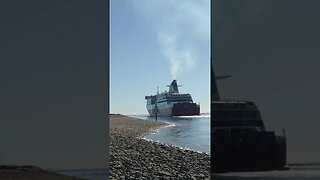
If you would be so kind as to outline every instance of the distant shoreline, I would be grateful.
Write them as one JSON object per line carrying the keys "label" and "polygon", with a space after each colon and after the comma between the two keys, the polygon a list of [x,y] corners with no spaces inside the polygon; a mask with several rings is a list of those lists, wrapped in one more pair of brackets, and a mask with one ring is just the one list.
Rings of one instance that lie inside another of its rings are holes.
{"label": "distant shoreline", "polygon": [[53,180],[81,180],[80,178],[69,176],[61,175],[51,171],[45,170],[35,166],[29,165],[20,166],[16,165],[0,165],[0,179],[20,180],[21,179],[36,179],[40,180],[44,179]]}
{"label": "distant shoreline", "polygon": [[129,178],[127,179],[147,178],[158,179],[156,178],[179,179],[187,178],[206,179],[210,179],[210,157],[206,154],[174,147],[159,143],[145,140],[137,137],[142,137],[146,135],[151,131],[166,125],[166,123],[157,121],[148,121],[117,114],[110,114],[110,175],[111,173],[110,179],[119,179]]}

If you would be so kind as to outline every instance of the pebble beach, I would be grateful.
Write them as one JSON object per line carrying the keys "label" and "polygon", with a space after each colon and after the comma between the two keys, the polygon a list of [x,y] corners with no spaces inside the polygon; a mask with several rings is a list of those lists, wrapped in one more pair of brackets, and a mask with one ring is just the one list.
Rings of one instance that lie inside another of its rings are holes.
{"label": "pebble beach", "polygon": [[117,114],[118,115],[111,114],[110,116],[110,179],[210,179],[210,157],[208,154],[182,149],[178,147],[168,145],[157,142],[147,141],[143,137],[161,127],[167,126],[168,124],[161,122],[142,120]]}

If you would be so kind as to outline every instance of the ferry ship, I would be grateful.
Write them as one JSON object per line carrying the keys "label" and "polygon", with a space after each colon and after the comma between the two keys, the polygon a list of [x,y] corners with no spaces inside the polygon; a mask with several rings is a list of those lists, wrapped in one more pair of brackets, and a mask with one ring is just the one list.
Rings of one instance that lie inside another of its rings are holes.
{"label": "ferry ship", "polygon": [[178,87],[177,80],[173,80],[170,85],[168,85],[169,89],[168,93],[167,91],[161,93],[157,92],[157,95],[145,96],[146,101],[147,99],[146,105],[148,112],[151,116],[187,116],[200,115],[200,105],[196,103],[194,103],[192,98],[190,94],[186,94],[180,93]]}
{"label": "ferry ship", "polygon": [[212,118],[211,143],[213,155],[211,157],[213,173],[220,173],[234,171],[255,171],[278,170],[289,169],[286,166],[286,140],[285,133],[281,136],[276,136],[274,131],[267,131],[258,108],[254,102],[250,101],[221,100],[219,94],[216,80],[226,78],[224,77],[215,77],[213,70],[211,66],[212,80],[212,93],[211,110]]}

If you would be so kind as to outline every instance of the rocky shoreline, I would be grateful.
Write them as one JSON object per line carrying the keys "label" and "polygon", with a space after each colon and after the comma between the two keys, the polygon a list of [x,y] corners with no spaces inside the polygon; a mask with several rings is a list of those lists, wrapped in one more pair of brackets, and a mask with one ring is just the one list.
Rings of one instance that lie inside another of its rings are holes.
{"label": "rocky shoreline", "polygon": [[110,115],[110,179],[210,179],[210,156],[206,154],[188,150],[183,150],[179,148],[155,142],[145,140],[137,137],[142,137],[154,129],[166,125],[165,123],[152,121],[141,120],[121,115]]}

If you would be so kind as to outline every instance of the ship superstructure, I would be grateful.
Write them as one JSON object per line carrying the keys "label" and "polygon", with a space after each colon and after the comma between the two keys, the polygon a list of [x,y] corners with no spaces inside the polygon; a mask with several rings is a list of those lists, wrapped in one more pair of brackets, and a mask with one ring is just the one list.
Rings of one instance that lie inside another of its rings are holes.
{"label": "ship superstructure", "polygon": [[170,85],[168,85],[169,89],[168,93],[167,91],[161,93],[157,92],[157,95],[145,96],[146,101],[147,99],[146,106],[148,111],[151,117],[156,115],[160,116],[185,116],[200,115],[200,105],[196,103],[194,103],[192,98],[190,94],[189,93],[185,94],[179,92],[178,85],[176,80],[173,80]]}
{"label": "ship superstructure", "polygon": [[258,108],[253,101],[220,100],[216,79],[222,79],[219,77],[215,77],[212,66],[212,92],[211,113],[212,117],[211,142],[213,149],[212,161],[214,173],[234,171],[256,171],[282,169],[285,169],[286,161],[286,136],[276,136],[274,131],[267,131]]}

